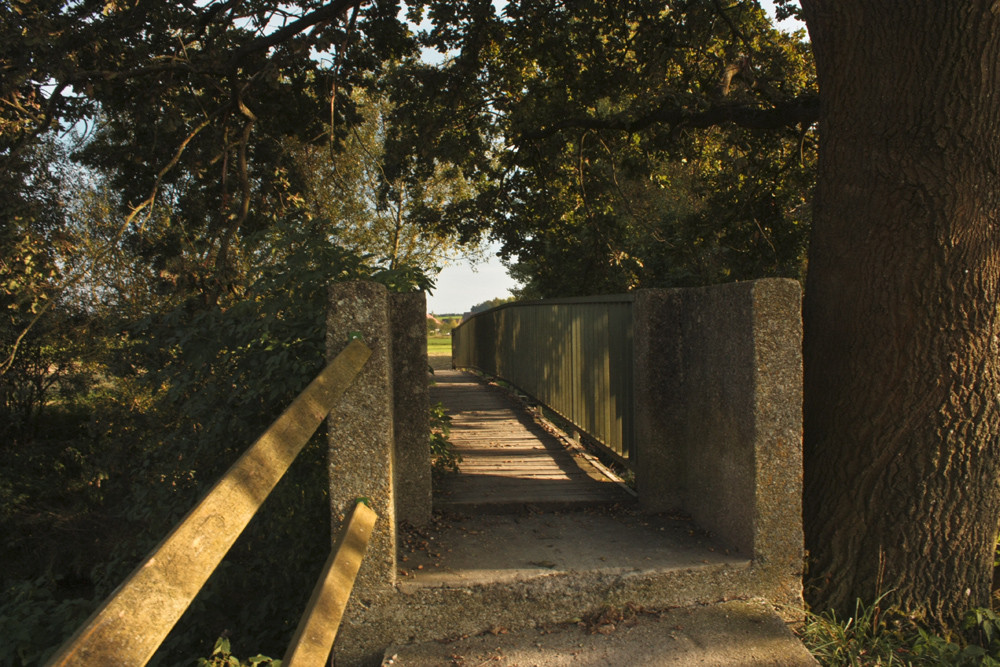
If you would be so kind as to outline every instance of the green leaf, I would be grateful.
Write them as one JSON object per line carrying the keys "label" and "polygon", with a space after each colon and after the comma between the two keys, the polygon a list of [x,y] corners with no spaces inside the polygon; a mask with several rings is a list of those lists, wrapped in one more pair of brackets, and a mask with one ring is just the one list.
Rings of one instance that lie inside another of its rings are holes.
{"label": "green leaf", "polygon": [[230,641],[227,637],[219,637],[216,642],[213,650],[212,655],[219,655],[228,656],[231,650]]}

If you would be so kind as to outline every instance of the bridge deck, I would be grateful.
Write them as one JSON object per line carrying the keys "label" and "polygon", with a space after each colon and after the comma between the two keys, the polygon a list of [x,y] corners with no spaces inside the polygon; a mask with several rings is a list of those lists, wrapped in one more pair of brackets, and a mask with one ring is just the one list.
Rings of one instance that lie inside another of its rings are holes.
{"label": "bridge deck", "polygon": [[435,364],[435,384],[431,388],[431,401],[442,401],[452,418],[451,442],[462,458],[459,474],[447,475],[435,497],[435,507],[454,509],[508,509],[529,506],[545,509],[565,509],[582,506],[597,506],[628,502],[632,499],[621,487],[598,470],[580,453],[568,448],[557,438],[544,429],[502,389],[486,384],[474,375]]}

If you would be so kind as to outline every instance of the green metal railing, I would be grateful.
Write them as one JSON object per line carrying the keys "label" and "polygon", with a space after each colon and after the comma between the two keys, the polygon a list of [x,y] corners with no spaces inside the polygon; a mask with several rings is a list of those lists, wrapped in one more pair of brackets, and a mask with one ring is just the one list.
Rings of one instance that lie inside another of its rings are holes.
{"label": "green metal railing", "polygon": [[506,381],[539,401],[601,445],[616,458],[626,464],[634,451],[632,367],[632,295],[618,295],[511,303],[472,316],[452,332],[453,364],[458,368],[472,368]]}

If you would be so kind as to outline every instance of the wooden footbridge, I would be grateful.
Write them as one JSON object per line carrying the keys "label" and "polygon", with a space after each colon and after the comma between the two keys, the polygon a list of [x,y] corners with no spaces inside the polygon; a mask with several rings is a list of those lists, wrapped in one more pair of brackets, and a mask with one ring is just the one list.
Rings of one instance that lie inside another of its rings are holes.
{"label": "wooden footbridge", "polygon": [[[603,660],[578,664],[721,665],[814,665],[770,608],[715,604],[735,597],[785,605],[801,604],[801,382],[799,290],[792,281],[761,281],[695,290],[653,290],[633,296],[527,305],[523,319],[508,307],[472,319],[458,363],[508,378],[545,402],[550,389],[580,429],[597,437],[612,458],[625,462],[637,473],[638,499],[568,438],[559,436],[503,389],[437,359],[436,384],[428,391],[423,294],[393,295],[371,282],[332,285],[327,337],[331,363],[47,664],[54,665],[145,665],[319,425],[326,421],[330,451],[330,506],[339,536],[285,656],[284,667],[327,664],[333,644],[337,665],[464,665],[440,641],[492,632],[524,638],[517,662],[558,665],[565,654],[541,654],[539,633],[577,632],[577,620],[612,610],[710,609],[709,614],[686,610],[671,632],[653,631],[666,644],[644,644],[641,660],[634,645],[595,647]],[[443,402],[452,416],[452,441],[464,461],[432,495],[426,416],[429,399]],[[510,664],[488,647],[468,647],[476,662]],[[570,638],[570,645],[584,647],[590,640]]]}
{"label": "wooden footbridge", "polygon": [[589,506],[593,507],[632,503],[636,498],[619,479],[578,446],[538,418],[536,413],[529,413],[512,393],[473,374],[444,367],[451,357],[432,359],[432,365],[437,367],[430,392],[431,402],[442,402],[451,417],[451,443],[462,459],[458,473],[445,476],[434,500],[435,507],[461,511],[499,511],[529,508],[549,510]]}

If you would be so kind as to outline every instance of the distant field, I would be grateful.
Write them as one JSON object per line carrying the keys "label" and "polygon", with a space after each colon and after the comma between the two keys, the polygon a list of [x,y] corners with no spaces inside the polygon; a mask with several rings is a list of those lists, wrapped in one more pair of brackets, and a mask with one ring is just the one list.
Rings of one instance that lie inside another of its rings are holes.
{"label": "distant field", "polygon": [[450,356],[451,352],[451,338],[447,336],[432,337],[428,336],[428,355],[446,355]]}

